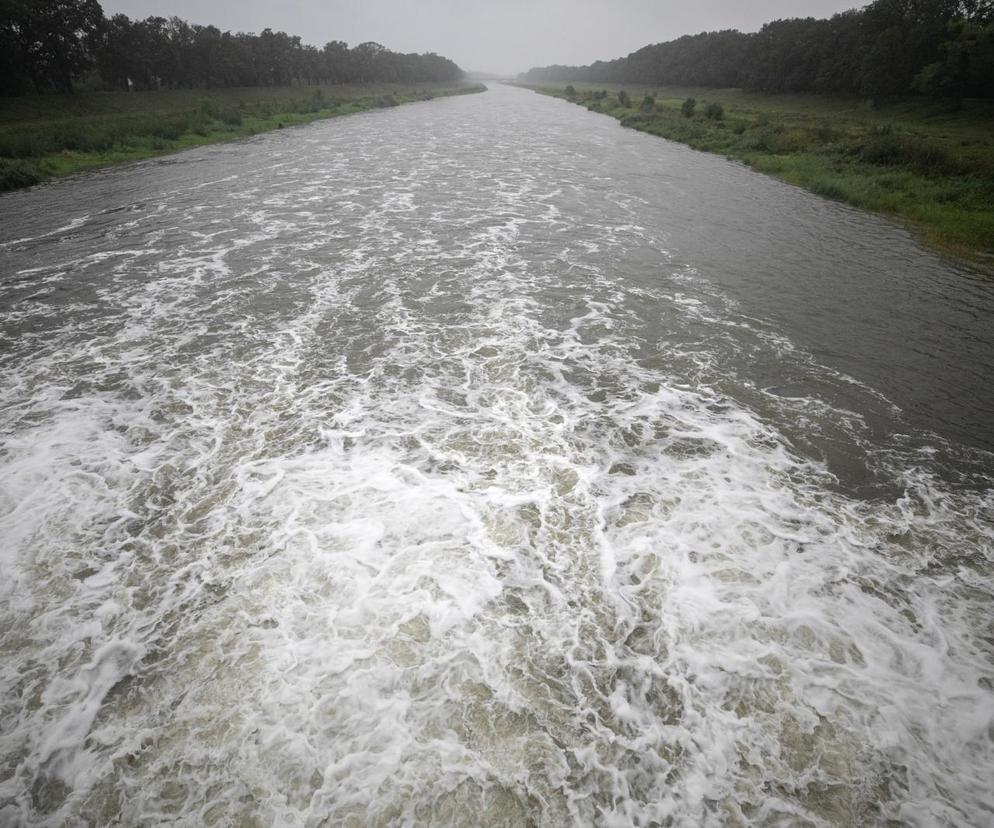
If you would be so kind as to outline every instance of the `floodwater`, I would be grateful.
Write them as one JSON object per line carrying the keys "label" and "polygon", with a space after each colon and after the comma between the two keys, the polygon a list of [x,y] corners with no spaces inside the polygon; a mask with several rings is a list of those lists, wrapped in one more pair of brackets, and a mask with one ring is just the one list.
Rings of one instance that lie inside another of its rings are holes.
{"label": "floodwater", "polygon": [[991,825],[994,813],[994,276],[937,258],[895,224],[818,198],[723,160],[622,128],[613,120],[525,91],[497,86],[488,93],[349,117],[76,178],[0,199],[0,825],[248,825]]}

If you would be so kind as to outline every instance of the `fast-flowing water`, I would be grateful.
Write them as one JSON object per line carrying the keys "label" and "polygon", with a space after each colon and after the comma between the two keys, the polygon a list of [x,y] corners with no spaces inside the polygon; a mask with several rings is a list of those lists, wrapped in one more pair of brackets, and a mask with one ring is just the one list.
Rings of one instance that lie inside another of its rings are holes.
{"label": "fast-flowing water", "polygon": [[994,821],[994,429],[994,279],[926,253],[905,230],[708,156],[634,132],[570,104],[499,86],[490,93],[340,119],[71,180],[0,198],[0,429],[0,825],[987,825]]}

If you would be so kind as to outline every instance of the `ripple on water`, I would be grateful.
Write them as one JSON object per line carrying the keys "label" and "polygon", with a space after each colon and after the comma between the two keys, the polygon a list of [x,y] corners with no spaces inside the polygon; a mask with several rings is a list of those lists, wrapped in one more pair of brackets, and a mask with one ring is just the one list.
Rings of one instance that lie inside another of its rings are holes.
{"label": "ripple on water", "polygon": [[[77,283],[85,302],[29,301],[7,284],[14,314],[3,324],[0,635],[0,823],[365,824],[550,824],[982,824],[992,809],[994,648],[990,617],[994,524],[988,456],[913,430],[887,396],[819,361],[775,326],[752,316],[692,267],[677,263],[650,220],[651,204],[586,175],[584,155],[563,160],[550,140],[563,126],[540,101],[530,110],[480,108],[454,138],[426,137],[420,108],[388,113],[390,134],[357,117],[289,135],[308,151],[285,157],[277,186],[263,170],[228,174],[220,149],[212,187],[177,166],[152,172],[176,183],[155,209],[100,214],[117,229],[114,257],[46,246],[38,272]],[[591,127],[590,148],[615,139],[607,124]],[[252,155],[286,136],[224,151]],[[16,263],[29,237],[1,248]],[[535,140],[514,139],[526,114]],[[455,112],[476,102],[441,102]]]}

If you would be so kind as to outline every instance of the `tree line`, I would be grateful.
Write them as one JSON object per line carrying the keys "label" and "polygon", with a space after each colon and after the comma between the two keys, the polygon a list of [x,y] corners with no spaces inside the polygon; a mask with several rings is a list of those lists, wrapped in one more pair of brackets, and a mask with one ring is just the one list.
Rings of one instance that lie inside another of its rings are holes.
{"label": "tree line", "polygon": [[533,69],[521,77],[533,83],[568,81],[745,88],[768,92],[809,92],[859,95],[875,99],[919,93],[941,98],[994,98],[994,0],[876,0],[864,8],[835,15],[829,19],[785,19],[767,23],[758,33],[748,34],[733,30],[704,33],[650,46],[613,61],[599,61],[588,66],[552,66]]}
{"label": "tree line", "polygon": [[301,37],[267,29],[258,34],[224,32],[214,26],[193,25],[176,17],[133,20],[121,13],[106,18],[98,0],[0,0],[0,94],[13,95],[35,92],[70,92],[84,80],[88,88],[117,89],[206,88],[355,83],[404,83],[449,82],[463,78],[462,70],[452,61],[435,54],[403,54],[390,51],[378,43],[369,42],[350,48],[345,42],[333,41],[320,48],[302,43]]}

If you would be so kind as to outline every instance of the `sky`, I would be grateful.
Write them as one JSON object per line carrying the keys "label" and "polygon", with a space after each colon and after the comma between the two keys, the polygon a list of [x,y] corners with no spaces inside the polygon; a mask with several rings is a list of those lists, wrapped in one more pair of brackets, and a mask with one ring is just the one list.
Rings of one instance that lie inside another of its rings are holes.
{"label": "sky", "polygon": [[192,23],[209,24],[235,31],[258,32],[267,27],[301,36],[304,42],[319,46],[331,40],[344,40],[352,46],[365,41],[376,41],[393,50],[403,52],[435,52],[455,60],[464,70],[514,74],[548,64],[584,64],[624,56],[643,46],[702,31],[732,28],[752,32],[770,20],[788,17],[822,17],[865,4],[869,0],[101,0],[106,15],[122,12],[134,18],[178,16]]}

